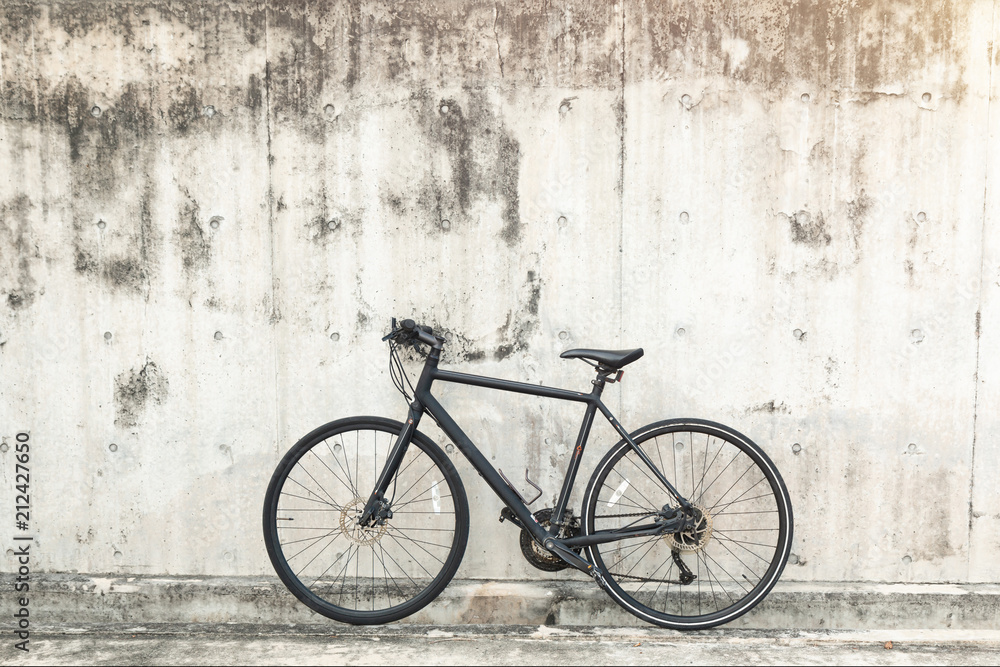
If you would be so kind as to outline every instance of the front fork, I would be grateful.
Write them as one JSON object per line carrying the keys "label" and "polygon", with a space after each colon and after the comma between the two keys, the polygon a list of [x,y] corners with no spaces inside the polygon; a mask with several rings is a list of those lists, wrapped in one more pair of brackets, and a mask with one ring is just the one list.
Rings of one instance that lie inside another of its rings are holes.
{"label": "front fork", "polygon": [[410,404],[407,419],[387,459],[380,476],[358,520],[360,527],[369,527],[373,522],[380,523],[391,516],[389,504],[385,499],[385,494],[407,451],[424,410],[416,400]]}

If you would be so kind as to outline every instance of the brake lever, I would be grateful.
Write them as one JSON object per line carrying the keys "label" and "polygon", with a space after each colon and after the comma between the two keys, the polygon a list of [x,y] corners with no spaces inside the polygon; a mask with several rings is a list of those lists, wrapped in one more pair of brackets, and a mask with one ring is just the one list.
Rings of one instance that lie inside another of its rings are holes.
{"label": "brake lever", "polygon": [[391,320],[391,327],[392,329],[389,334],[385,335],[382,339],[383,342],[387,341],[393,338],[400,333],[401,329],[397,327],[397,321],[394,316]]}

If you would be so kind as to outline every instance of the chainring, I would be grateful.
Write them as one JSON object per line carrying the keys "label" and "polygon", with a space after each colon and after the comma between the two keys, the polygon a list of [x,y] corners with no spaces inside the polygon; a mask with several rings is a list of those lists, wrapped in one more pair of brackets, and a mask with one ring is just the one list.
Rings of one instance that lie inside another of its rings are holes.
{"label": "chainring", "polygon": [[[538,544],[527,530],[522,528],[520,532],[520,545],[523,556],[535,568],[545,571],[558,571],[572,567],[559,557]],[[566,514],[566,523],[559,535],[560,539],[576,536],[579,532],[579,519],[574,517],[568,508]],[[532,514],[542,528],[549,529],[553,508],[546,508]],[[580,553],[582,549],[574,549],[575,553]]]}

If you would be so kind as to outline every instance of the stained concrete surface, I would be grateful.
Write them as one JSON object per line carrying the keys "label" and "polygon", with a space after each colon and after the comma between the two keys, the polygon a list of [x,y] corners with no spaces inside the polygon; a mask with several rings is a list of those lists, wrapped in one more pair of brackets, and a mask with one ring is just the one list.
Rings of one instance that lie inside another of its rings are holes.
{"label": "stained concrete surface", "polygon": [[[260,507],[269,476],[285,450],[316,425],[354,413],[402,417],[406,408],[391,388],[381,336],[391,316],[417,318],[449,334],[444,365],[457,370],[574,388],[588,388],[589,368],[557,358],[565,348],[645,346],[646,354],[605,397],[627,427],[681,415],[722,420],[761,443],[788,482],[797,521],[787,582],[984,584],[1000,578],[1000,498],[991,482],[1000,460],[1000,251],[1000,115],[996,111],[1000,3],[990,0],[618,2],[277,2],[0,0],[0,480],[13,501],[15,433],[32,433],[34,572],[123,576],[259,576],[272,573],[260,536]],[[580,413],[540,400],[445,388],[440,397],[496,466],[530,469],[552,505],[570,454]],[[499,502],[460,459],[472,507],[473,534],[458,577],[524,580],[536,577],[509,535],[497,538]],[[579,483],[616,438],[603,423],[596,428]],[[14,526],[14,503],[0,501],[0,526]],[[0,567],[13,572],[12,549]]]}
{"label": "stained concrete surface", "polygon": [[5,646],[0,664],[256,664],[334,664],[357,665],[413,664],[457,665],[630,664],[861,664],[884,665],[909,664],[1000,665],[1000,631],[957,631],[765,632],[721,630],[684,634],[671,631],[606,628],[555,628],[543,626],[435,626],[358,628],[338,625],[334,629],[305,626],[208,626],[177,625],[154,627],[99,626],[50,628],[39,632],[29,653],[12,656]]}

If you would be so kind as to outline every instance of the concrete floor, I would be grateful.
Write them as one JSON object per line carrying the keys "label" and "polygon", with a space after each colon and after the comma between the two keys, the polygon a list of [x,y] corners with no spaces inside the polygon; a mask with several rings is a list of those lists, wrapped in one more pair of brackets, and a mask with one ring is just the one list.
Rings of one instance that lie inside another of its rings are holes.
{"label": "concrete floor", "polygon": [[387,626],[368,628],[344,626],[198,625],[125,626],[118,625],[46,627],[33,634],[28,654],[15,650],[11,642],[0,652],[0,664],[125,664],[343,664],[347,665],[398,664],[594,664],[948,664],[1000,665],[1000,631],[936,630],[845,631],[774,631],[720,630],[683,634],[664,630],[624,628],[554,628],[543,626]]}

